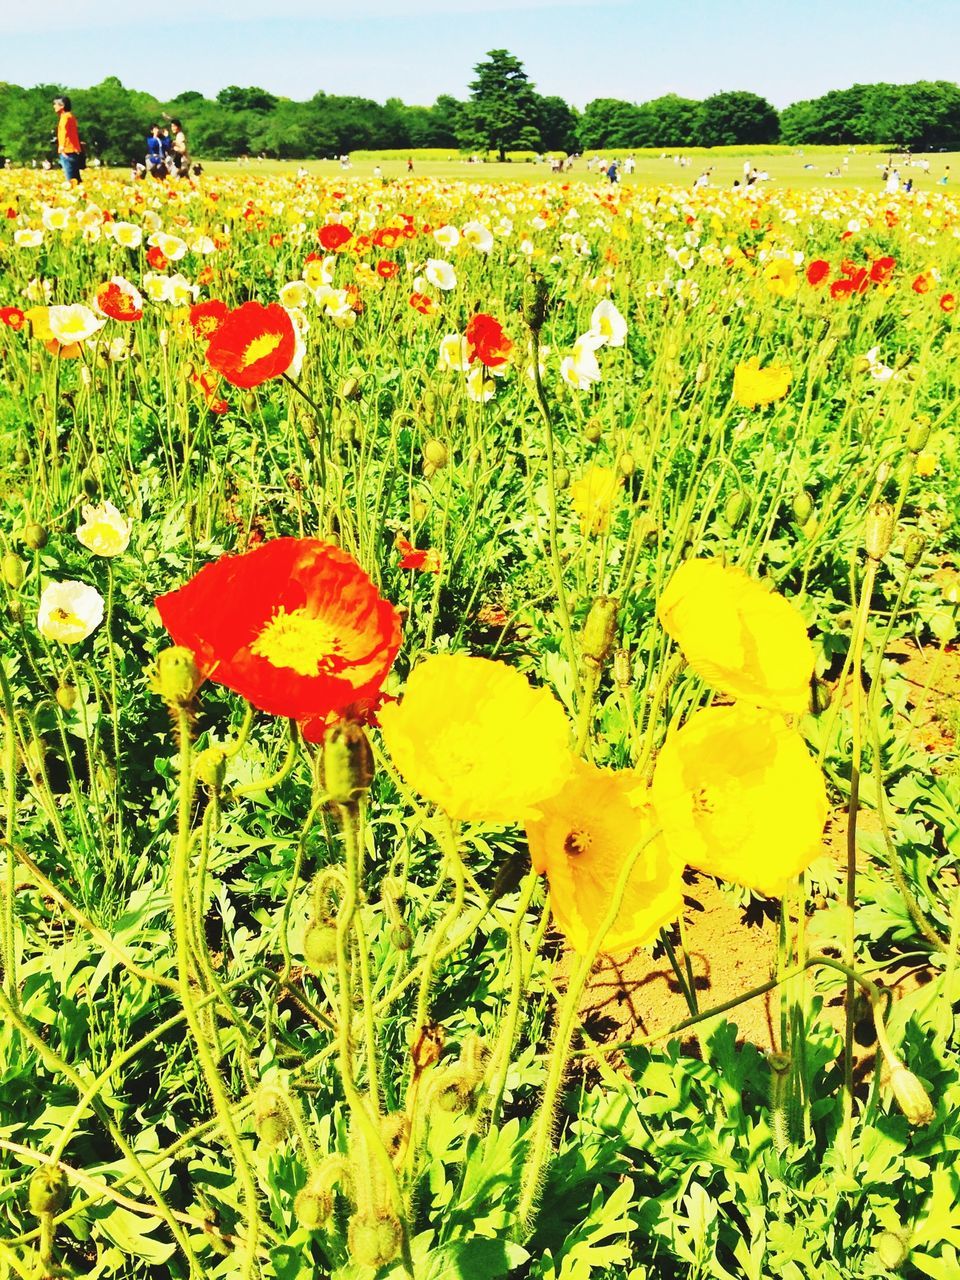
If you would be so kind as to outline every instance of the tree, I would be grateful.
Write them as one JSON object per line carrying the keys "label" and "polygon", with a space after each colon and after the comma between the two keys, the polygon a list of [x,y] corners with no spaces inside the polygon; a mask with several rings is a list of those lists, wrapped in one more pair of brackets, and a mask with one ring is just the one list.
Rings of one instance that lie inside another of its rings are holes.
{"label": "tree", "polygon": [[779,135],[779,118],[775,108],[765,99],[751,92],[736,91],[717,94],[701,102],[698,115],[696,140],[698,145],[709,147],[731,145],[755,145],[776,142]]}
{"label": "tree", "polygon": [[681,97],[675,94],[668,94],[641,105],[640,110],[643,116],[645,135],[637,145],[653,147],[680,147],[692,145],[696,136],[698,116],[700,104],[694,100]]}
{"label": "tree", "polygon": [[507,148],[538,148],[541,144],[537,126],[537,96],[520,60],[503,48],[488,51],[486,60],[473,67],[477,78],[470,83],[471,96],[462,113],[458,131],[464,145],[497,151],[501,162],[505,161]]}
{"label": "tree", "polygon": [[641,110],[636,104],[617,99],[597,99],[588,103],[577,125],[577,134],[581,148],[585,150],[596,150],[608,147],[637,147],[642,123]]}
{"label": "tree", "polygon": [[563,99],[557,96],[537,96],[536,101],[537,111],[536,124],[543,148],[548,151],[572,151],[576,145],[577,116]]}
{"label": "tree", "polygon": [[238,111],[261,111],[268,112],[274,109],[279,101],[276,96],[261,88],[255,87],[242,88],[238,86],[227,86],[218,93],[217,102],[228,109]]}

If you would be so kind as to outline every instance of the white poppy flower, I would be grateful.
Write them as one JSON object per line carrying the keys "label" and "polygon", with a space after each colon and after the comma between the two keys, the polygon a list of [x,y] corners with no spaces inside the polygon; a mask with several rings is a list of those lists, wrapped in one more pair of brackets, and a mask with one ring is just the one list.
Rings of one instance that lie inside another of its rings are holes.
{"label": "white poppy flower", "polygon": [[66,644],[76,644],[86,639],[102,622],[104,614],[104,601],[99,592],[91,586],[75,581],[49,583],[42,593],[39,603],[37,623],[40,633],[47,639]]}
{"label": "white poppy flower", "polygon": [[455,288],[457,283],[456,273],[452,265],[443,260],[433,259],[428,259],[425,266],[425,275],[428,282],[435,287],[444,291],[449,291]]}
{"label": "white poppy flower", "polygon": [[625,342],[627,331],[627,325],[626,321],[615,305],[609,299],[604,299],[597,304],[592,313],[590,331],[598,335],[601,340],[600,345],[607,345],[611,347],[622,347]]}
{"label": "white poppy flower", "polygon": [[84,342],[94,335],[105,323],[105,318],[97,316],[92,309],[82,304],[49,307],[48,322],[51,333],[62,345],[67,345]]}
{"label": "white poppy flower", "polygon": [[111,502],[107,501],[100,506],[84,504],[82,508],[83,523],[76,532],[77,539],[83,546],[95,554],[106,557],[112,557],[120,554],[126,550],[129,544],[132,525]]}

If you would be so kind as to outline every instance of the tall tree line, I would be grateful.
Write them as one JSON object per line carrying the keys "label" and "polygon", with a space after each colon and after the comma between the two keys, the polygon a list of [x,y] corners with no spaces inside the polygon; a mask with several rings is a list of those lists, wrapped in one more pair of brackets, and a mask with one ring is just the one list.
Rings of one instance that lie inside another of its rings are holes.
{"label": "tall tree line", "polygon": [[746,91],[719,93],[700,101],[670,94],[640,103],[611,98],[595,99],[579,113],[560,97],[539,95],[517,57],[500,48],[478,63],[465,100],[443,95],[431,106],[409,105],[394,97],[381,104],[363,97],[319,93],[300,103],[256,87],[226,86],[212,100],[190,89],[167,102],[125,86],[114,76],[86,90],[51,84],[26,88],[0,81],[0,154],[22,164],[52,154],[52,97],[69,91],[89,152],[117,165],[142,156],[148,127],[168,114],[184,121],[193,154],[216,159],[259,154],[286,159],[327,157],[362,149],[440,149],[495,152],[503,159],[507,150],[565,151],[622,148],[784,144],[879,144],[923,149],[960,148],[960,87],[947,81],[922,81],[907,85],[857,85],[789,106],[779,113],[765,98]]}

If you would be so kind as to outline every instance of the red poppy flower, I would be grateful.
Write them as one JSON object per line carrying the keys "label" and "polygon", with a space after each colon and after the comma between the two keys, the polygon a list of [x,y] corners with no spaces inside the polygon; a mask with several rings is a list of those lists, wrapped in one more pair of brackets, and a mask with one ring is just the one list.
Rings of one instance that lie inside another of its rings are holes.
{"label": "red poppy flower", "polygon": [[352,233],[344,224],[335,223],[326,225],[318,229],[317,236],[322,247],[329,252],[336,251],[346,244],[352,237]]}
{"label": "red poppy flower", "polygon": [[955,295],[951,293],[944,293],[939,300],[939,306],[942,311],[950,313],[955,309],[956,303]]}
{"label": "red poppy flower", "polygon": [[189,321],[197,337],[201,339],[209,339],[216,331],[229,313],[229,309],[226,303],[216,298],[190,306]]}
{"label": "red poppy flower", "polygon": [[24,326],[25,320],[25,313],[20,309],[14,306],[0,307],[0,324],[15,330],[19,330]]}
{"label": "red poppy flower", "polygon": [[286,372],[295,356],[296,336],[292,321],[286,310],[278,304],[263,305],[252,300],[228,313],[211,337],[206,353],[209,364],[233,385],[245,388],[251,388]]}
{"label": "red poppy flower", "polygon": [[269,238],[268,243],[270,246],[275,248],[280,246],[283,242],[283,235],[280,233],[273,233]]}
{"label": "red poppy flower", "polygon": [[384,279],[393,279],[398,273],[400,269],[398,262],[387,260],[381,260],[377,262],[376,271],[379,276]]}
{"label": "red poppy flower", "polygon": [[208,373],[193,372],[192,380],[203,396],[210,412],[219,415],[225,414],[228,410],[229,406],[226,400],[219,396],[215,375]]}
{"label": "red poppy flower", "polygon": [[818,259],[811,262],[807,268],[806,277],[809,284],[815,287],[824,282],[830,272],[830,265],[827,260]]}
{"label": "red poppy flower", "polygon": [[11,206],[7,206],[5,213],[5,217],[9,220],[16,219],[19,215],[19,210]]}
{"label": "red poppy flower", "polygon": [[501,324],[492,316],[481,312],[470,319],[465,330],[469,360],[477,359],[486,367],[495,368],[505,364],[513,347],[513,343],[506,335]]}
{"label": "red poppy flower", "polygon": [[424,315],[432,315],[437,309],[437,305],[433,298],[423,293],[415,292],[410,295],[409,304],[416,310]]}
{"label": "red poppy flower", "polygon": [[214,268],[208,265],[200,270],[196,278],[196,282],[200,285],[206,285],[212,282],[215,276]]}
{"label": "red poppy flower", "polygon": [[439,574],[441,566],[439,553],[434,549],[417,549],[405,538],[397,536],[395,545],[401,556],[399,568]]}
{"label": "red poppy flower", "polygon": [[870,279],[875,283],[879,285],[886,284],[890,279],[893,273],[895,265],[895,261],[893,257],[885,256],[875,260],[870,269]]}
{"label": "red poppy flower", "polygon": [[157,245],[149,248],[146,256],[148,264],[155,270],[161,271],[166,269],[168,265],[168,260]]}
{"label": "red poppy flower", "polygon": [[929,290],[931,282],[928,273],[922,273],[915,278],[912,283],[912,287],[913,291],[919,294],[925,293]]}
{"label": "red poppy flower", "polygon": [[143,306],[142,297],[133,285],[121,277],[116,277],[98,287],[95,296],[95,305],[102,314],[112,319],[127,322],[135,322],[143,317]]}
{"label": "red poppy flower", "polygon": [[837,279],[830,284],[830,294],[833,299],[838,299],[842,297],[849,296],[854,292],[854,287],[853,282],[849,279]]}
{"label": "red poppy flower", "polygon": [[155,600],[160,616],[175,643],[192,650],[202,675],[237,692],[262,711],[299,720],[343,715],[351,705],[375,699],[398,651],[401,635],[399,615],[349,554],[318,539],[285,537],[269,541],[245,554],[224,556],[203,568],[184,586]]}

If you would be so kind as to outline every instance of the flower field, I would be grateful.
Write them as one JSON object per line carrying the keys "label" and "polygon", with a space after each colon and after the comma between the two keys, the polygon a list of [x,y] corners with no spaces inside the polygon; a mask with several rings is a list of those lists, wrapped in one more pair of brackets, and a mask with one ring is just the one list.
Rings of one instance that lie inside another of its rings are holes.
{"label": "flower field", "polygon": [[[0,174],[0,684],[2,816],[0,942],[0,1277],[478,1280],[809,1280],[960,1275],[960,1072],[953,1015],[960,993],[960,823],[958,605],[960,202],[954,195],[625,186],[221,174],[170,187],[88,171],[81,190],[39,173]],[[617,973],[616,1005],[657,981],[682,1003],[663,1019],[588,1016],[600,971]],[[733,925],[706,946],[697,918],[719,901]]]}

